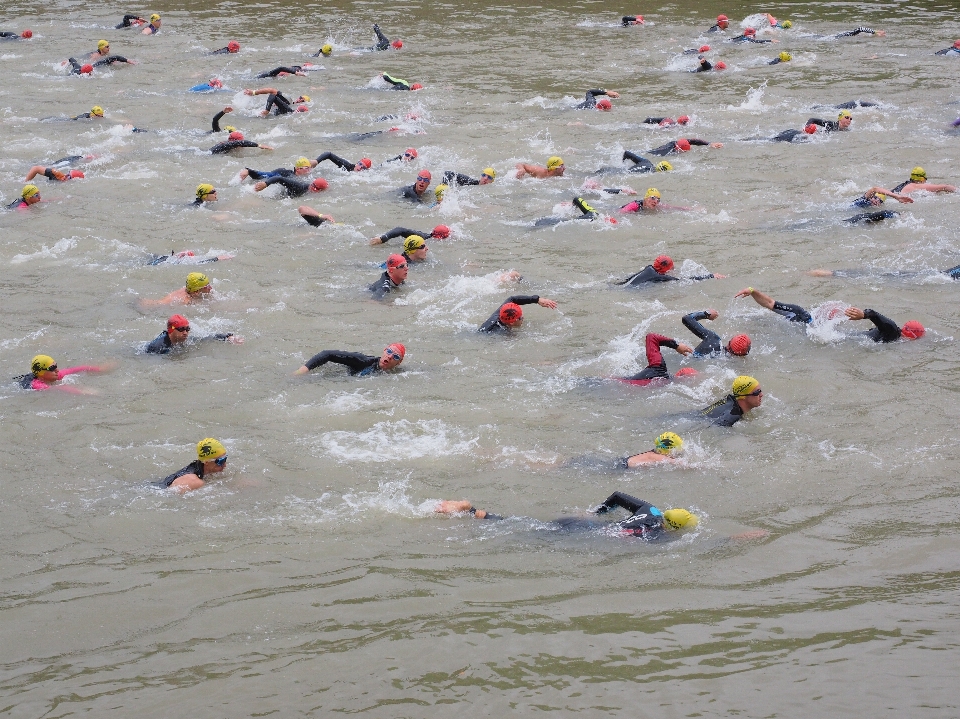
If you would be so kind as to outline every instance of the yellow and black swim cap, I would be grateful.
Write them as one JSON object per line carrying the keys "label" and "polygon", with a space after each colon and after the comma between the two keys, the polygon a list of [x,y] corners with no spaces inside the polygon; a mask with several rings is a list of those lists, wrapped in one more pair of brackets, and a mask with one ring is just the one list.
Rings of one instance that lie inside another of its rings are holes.
{"label": "yellow and black swim cap", "polygon": [[196,191],[196,195],[197,199],[201,199],[207,195],[212,194],[216,192],[216,190],[212,184],[206,183],[202,183],[197,186]]}
{"label": "yellow and black swim cap", "polygon": [[667,161],[661,161],[655,166],[655,170],[661,172],[672,171],[673,167],[671,163]]}
{"label": "yellow and black swim cap", "polygon": [[204,288],[210,284],[210,281],[205,274],[198,272],[192,272],[187,275],[185,286],[188,293],[192,293]]}
{"label": "yellow and black swim cap", "polygon": [[487,175],[492,180],[496,178],[496,171],[491,167],[483,169],[482,174]]}
{"label": "yellow and black swim cap", "polygon": [[321,49],[321,53],[325,56],[329,56],[332,52],[333,48],[331,44],[328,43],[323,45]]}
{"label": "yellow and black swim cap", "polygon": [[658,436],[655,442],[655,447],[654,451],[660,454],[669,455],[681,451],[683,443],[682,437],[672,432],[665,432]]}
{"label": "yellow and black swim cap", "polygon": [[912,168],[910,176],[911,181],[919,183],[926,182],[927,178],[926,171],[922,167],[919,166]]}
{"label": "yellow and black swim cap", "polygon": [[546,166],[548,170],[552,170],[564,165],[562,158],[558,156],[551,156],[547,161]]}
{"label": "yellow and black swim cap", "polygon": [[644,196],[645,199],[653,197],[657,198],[658,200],[661,199],[661,193],[655,188],[648,188]]}
{"label": "yellow and black swim cap", "polygon": [[39,188],[35,185],[29,184],[24,186],[21,193],[21,197],[24,199],[35,196],[35,195],[39,195]]}
{"label": "yellow and black swim cap", "polygon": [[50,370],[52,367],[56,367],[56,362],[52,357],[45,355],[37,355],[32,359],[31,366],[31,370],[34,376],[38,376],[41,372]]}
{"label": "yellow and black swim cap", "polygon": [[838,115],[838,119],[840,119],[847,118],[852,119],[852,113],[848,110],[841,110],[839,114]]}
{"label": "yellow and black swim cap", "polygon": [[697,516],[682,508],[674,508],[663,511],[664,523],[669,530],[679,530],[685,528],[692,528],[697,526],[699,521]]}
{"label": "yellow and black swim cap", "polygon": [[102,107],[98,106],[94,106],[89,113],[93,116],[100,117],[104,117],[104,111]]}
{"label": "yellow and black swim cap", "polygon": [[206,438],[197,443],[197,455],[199,460],[204,461],[211,461],[227,454],[227,450],[223,444],[214,438]]}
{"label": "yellow and black swim cap", "polygon": [[781,62],[788,62],[792,60],[792,56],[786,51],[781,51],[778,57]]}
{"label": "yellow and black swim cap", "polygon": [[150,17],[150,22],[153,23],[161,20],[161,18],[159,14],[153,13]]}
{"label": "yellow and black swim cap", "polygon": [[295,163],[295,168],[310,168],[310,161],[305,157],[300,157]]}
{"label": "yellow and black swim cap", "polygon": [[732,382],[732,394],[737,398],[748,396],[758,388],[760,384],[758,380],[750,376],[739,376]]}
{"label": "yellow and black swim cap", "polygon": [[424,238],[418,235],[409,235],[404,242],[404,252],[408,253],[427,246]]}
{"label": "yellow and black swim cap", "polygon": [[109,42],[106,40],[99,40],[97,44],[97,47],[98,51],[102,51],[105,48],[109,47]]}
{"label": "yellow and black swim cap", "polygon": [[438,202],[443,200],[444,192],[449,189],[449,185],[441,183],[436,187],[435,191],[435,195]]}

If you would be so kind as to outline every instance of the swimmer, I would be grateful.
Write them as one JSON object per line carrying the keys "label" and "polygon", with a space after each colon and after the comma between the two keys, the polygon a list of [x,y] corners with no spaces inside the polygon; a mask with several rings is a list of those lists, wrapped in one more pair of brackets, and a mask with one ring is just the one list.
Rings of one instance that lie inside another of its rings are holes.
{"label": "swimmer", "polygon": [[713,424],[720,426],[729,427],[742,419],[744,415],[759,407],[762,402],[763,392],[758,381],[754,378],[749,376],[738,376],[733,382],[730,394],[706,408],[697,412],[697,416],[707,419]]}
{"label": "swimmer", "polygon": [[634,16],[623,16],[621,20],[621,26],[626,27],[634,25],[644,25],[644,20],[642,15],[636,15]]}
{"label": "swimmer", "polygon": [[475,179],[463,174],[452,171],[445,171],[443,177],[443,182],[448,185],[465,186],[476,186],[490,184],[494,182],[496,175],[496,171],[492,168],[485,168],[481,174],[479,179]]}
{"label": "swimmer", "polygon": [[693,353],[693,348],[674,339],[655,333],[648,333],[645,337],[645,350],[647,366],[637,374],[627,377],[617,377],[618,381],[634,385],[644,386],[665,384],[672,380],[660,347],[669,347],[685,357]]}
{"label": "swimmer", "polygon": [[0,31],[0,40],[11,40],[30,39],[33,35],[32,30],[26,29],[18,34],[14,32],[6,31]]}
{"label": "swimmer", "polygon": [[88,59],[92,61],[106,58],[110,53],[110,46],[108,40],[99,40],[97,44],[97,49],[87,54]]}
{"label": "swimmer", "polygon": [[936,184],[927,182],[927,173],[923,168],[918,166],[911,170],[910,178],[906,181],[894,187],[893,190],[904,194],[911,193],[917,191],[923,191],[935,193],[952,193],[957,191],[956,186],[945,184]]}
{"label": "swimmer", "polygon": [[717,20],[716,24],[709,28],[706,32],[721,32],[727,30],[729,26],[729,19],[725,14],[721,14],[717,16]]}
{"label": "swimmer", "polygon": [[[662,161],[656,164],[649,160],[631,151],[625,150],[622,156],[623,162],[628,160],[635,164],[627,168],[627,171],[633,173],[664,172],[673,170],[672,164],[667,161]],[[602,167],[601,172],[607,169]],[[619,168],[610,168],[614,170]]]}
{"label": "swimmer", "polygon": [[184,287],[174,291],[159,300],[141,299],[140,304],[145,307],[178,304],[192,304],[208,298],[214,292],[209,279],[205,274],[198,272],[192,272],[187,275]]}
{"label": "swimmer", "polygon": [[955,40],[952,46],[935,52],[935,55],[956,55],[960,54],[960,39]]}
{"label": "swimmer", "polygon": [[592,89],[585,92],[585,100],[576,106],[575,109],[595,109],[603,111],[608,111],[612,109],[612,104],[607,100],[601,100],[598,102],[596,96],[606,96],[616,99],[620,97],[619,93],[615,91],[610,91],[603,89]]}
{"label": "swimmer", "polygon": [[912,198],[906,196],[894,190],[889,190],[879,187],[872,187],[852,202],[852,206],[860,208],[877,207],[881,206],[885,202],[885,197],[889,197],[896,200],[901,203],[909,204],[914,202]]}
{"label": "swimmer", "polygon": [[387,268],[378,280],[368,287],[369,291],[373,292],[374,299],[380,300],[385,298],[387,294],[396,291],[406,280],[408,273],[408,264],[406,259],[401,255],[397,254],[393,254],[388,257],[386,264]]}
{"label": "swimmer", "polygon": [[552,216],[538,219],[534,224],[535,227],[554,226],[570,219],[585,220],[593,221],[601,215],[580,196],[573,198],[572,205],[581,211],[581,215],[572,218]]}
{"label": "swimmer", "polygon": [[238,53],[241,48],[240,44],[236,41],[231,40],[225,47],[206,53],[209,55],[234,54]]}
{"label": "swimmer", "polygon": [[418,151],[414,148],[407,148],[403,153],[393,158],[386,160],[384,163],[400,162],[407,163],[412,161],[418,158]]}
{"label": "swimmer", "polygon": [[341,169],[350,172],[360,172],[365,170],[369,170],[372,166],[372,160],[369,158],[362,158],[357,162],[351,162],[331,152],[327,151],[320,154],[310,165],[314,167],[324,161],[330,161]]}
{"label": "swimmer", "polygon": [[39,175],[45,176],[49,181],[68,181],[72,179],[83,179],[85,176],[83,172],[79,170],[70,170],[66,172],[61,172],[53,167],[33,166],[24,181],[29,182]]}
{"label": "swimmer", "polygon": [[181,265],[179,264],[193,265],[204,264],[232,259],[234,255],[227,254],[214,256],[207,256],[199,255],[191,250],[187,250],[178,252],[173,251],[168,255],[159,255],[153,254],[150,259],[145,263],[149,266],[157,266],[162,264],[169,265]]}
{"label": "swimmer", "polygon": [[662,255],[657,257],[651,265],[647,265],[644,269],[619,282],[613,283],[620,286],[639,286],[643,284],[676,281],[687,279],[691,281],[699,281],[709,279],[725,279],[727,275],[717,274],[711,274],[689,278],[680,278],[667,274],[674,266],[674,261],[668,256]]}
{"label": "swimmer", "polygon": [[122,63],[134,65],[137,63],[122,56],[116,55],[111,55],[111,56],[98,60],[92,63],[92,67],[94,68],[111,65],[115,63]]}
{"label": "swimmer", "polygon": [[233,108],[229,106],[225,107],[213,117],[211,125],[212,129],[210,134],[222,132],[222,131],[235,132],[236,128],[229,126],[221,127],[219,123],[225,114],[231,113],[233,112]]}
{"label": "swimmer", "polygon": [[[179,314],[174,314],[167,320],[167,329],[145,346],[142,351],[148,354],[168,354],[177,349],[182,349],[189,343],[191,328],[187,319]],[[212,340],[228,342],[235,344],[242,344],[245,339],[233,333],[219,333],[198,338],[194,338],[196,343]]]}
{"label": "swimmer", "polygon": [[[807,272],[808,275],[823,278],[830,277],[853,278],[865,276],[873,276],[877,275],[889,277],[902,278],[924,275],[929,276],[928,272],[913,272],[900,270],[896,270],[887,272],[875,272],[855,269],[837,270],[816,269]],[[954,280],[960,279],[960,265],[938,272],[945,274]]]}
{"label": "swimmer", "polygon": [[73,394],[96,394],[93,390],[80,388],[74,386],[57,384],[69,375],[80,373],[100,373],[112,371],[114,367],[113,363],[99,366],[87,365],[73,367],[62,370],[58,369],[56,361],[52,357],[45,355],[36,355],[31,362],[31,370],[29,374],[19,376],[13,379],[24,389],[41,391],[51,389],[58,389]]}
{"label": "swimmer", "polygon": [[655,188],[648,188],[642,200],[638,201],[635,200],[621,207],[618,212],[625,213],[629,213],[650,212],[662,210],[668,210],[689,211],[693,209],[685,206],[674,206],[661,203],[661,193]]}
{"label": "swimmer", "polygon": [[661,127],[666,127],[674,124],[687,125],[691,119],[686,115],[681,115],[675,120],[669,117],[648,117],[644,119],[643,124],[655,124]]}
{"label": "swimmer", "polygon": [[836,39],[864,34],[874,35],[878,37],[883,37],[887,34],[882,30],[875,30],[864,27],[858,27],[852,30],[839,33],[829,37]]}
{"label": "swimmer", "polygon": [[130,14],[125,14],[121,22],[115,26],[115,29],[124,29],[132,27],[138,27],[149,22],[145,19],[136,15]]}
{"label": "swimmer", "polygon": [[195,207],[201,206],[205,203],[214,202],[218,201],[217,191],[214,186],[208,183],[203,183],[198,185],[195,192],[195,198],[191,205]]}
{"label": "swimmer", "polygon": [[616,460],[615,469],[632,469],[644,465],[666,463],[676,463],[680,461],[678,457],[682,452],[683,441],[680,436],[672,432],[665,432],[656,437],[654,449]]}
{"label": "swimmer", "polygon": [[21,192],[21,196],[6,206],[6,209],[25,209],[41,201],[39,189],[34,184],[29,184],[24,186]]}
{"label": "swimmer", "polygon": [[228,458],[227,451],[223,444],[213,438],[205,438],[197,444],[197,459],[182,469],[161,480],[152,483],[155,487],[173,489],[181,494],[198,489],[206,485],[206,476],[223,472],[226,467]]}
{"label": "swimmer", "polygon": [[748,296],[752,297],[756,303],[788,319],[789,321],[807,324],[812,323],[812,317],[808,311],[799,305],[783,303],[776,301],[770,296],[762,292],[751,287],[748,287],[737,293],[733,298],[740,298]]}
{"label": "swimmer", "polygon": [[449,189],[449,185],[442,183],[435,188],[435,202],[431,207],[435,207],[441,204],[443,200],[445,192]]}
{"label": "swimmer", "polygon": [[[79,115],[67,118],[71,121],[86,120],[86,119],[97,120],[104,118],[104,112],[103,108],[97,105],[92,108],[89,112],[79,114]],[[57,118],[43,118],[46,119],[59,119]]]}
{"label": "swimmer", "polygon": [[150,16],[149,24],[140,33],[144,35],[152,35],[158,33],[161,27],[161,16],[155,13]]}
{"label": "swimmer", "polygon": [[535,295],[528,296],[524,295],[516,295],[507,298],[501,305],[477,330],[483,333],[508,333],[514,329],[519,328],[523,318],[523,313],[520,305],[534,304],[551,309],[556,309],[558,303],[552,300]]}
{"label": "swimmer", "polygon": [[82,65],[74,58],[72,57],[67,60],[71,67],[71,74],[86,75],[92,74],[93,70],[93,65],[88,63]]}
{"label": "swimmer", "polygon": [[551,177],[559,177],[563,175],[565,170],[565,166],[563,160],[558,156],[553,156],[547,159],[546,167],[524,163],[517,163],[516,168],[517,172],[516,176],[518,180],[528,176],[539,179],[543,179]]}
{"label": "swimmer", "polygon": [[703,55],[698,55],[698,66],[694,69],[690,71],[696,73],[702,72],[706,72],[710,71],[714,69],[714,65],[707,60]]}
{"label": "swimmer", "polygon": [[316,165],[305,157],[300,157],[296,161],[293,169],[281,168],[276,168],[270,171],[258,171],[247,167],[240,171],[239,176],[242,181],[248,177],[254,180],[266,180],[272,177],[289,177],[300,176],[309,174],[312,167]]}
{"label": "swimmer", "polygon": [[426,260],[429,249],[424,238],[418,235],[411,235],[404,240],[402,256],[407,260],[408,264],[413,263],[422,262]]}
{"label": "swimmer", "polygon": [[384,244],[391,239],[402,237],[405,239],[411,236],[418,236],[424,238],[443,240],[450,236],[450,228],[445,225],[437,225],[431,232],[421,232],[401,227],[397,227],[387,232],[370,239],[370,245]]}
{"label": "swimmer", "polygon": [[432,177],[431,173],[427,170],[421,170],[418,174],[414,184],[400,189],[400,198],[420,203],[425,202],[429,197],[426,191],[430,184]]}
{"label": "swimmer", "polygon": [[888,219],[899,217],[900,213],[892,210],[884,210],[857,214],[843,220],[843,222],[853,224],[862,222],[873,223],[882,221]]}
{"label": "swimmer", "polygon": [[378,24],[374,24],[373,29],[377,38],[377,44],[369,49],[376,51],[385,51],[391,49],[401,49],[403,45],[402,41],[398,39],[393,41],[386,37],[380,28]]}
{"label": "swimmer", "polygon": [[310,225],[315,227],[319,226],[324,222],[335,222],[334,218],[328,214],[322,214],[308,206],[299,206],[298,211],[303,220],[307,222]]}
{"label": "swimmer", "polygon": [[746,356],[750,351],[752,343],[750,337],[744,333],[732,337],[726,345],[722,345],[721,337],[716,333],[704,327],[699,323],[703,320],[716,320],[719,315],[715,308],[702,311],[692,312],[682,317],[683,325],[703,341],[693,351],[694,356],[716,356],[725,352],[737,356]]}
{"label": "swimmer", "polygon": [[829,121],[816,118],[811,118],[807,120],[806,126],[815,125],[821,127],[827,132],[840,131],[847,131],[852,121],[852,115],[849,110],[840,110],[837,121]]}
{"label": "swimmer", "polygon": [[227,141],[219,143],[210,149],[211,154],[224,154],[240,148],[257,148],[265,150],[273,150],[273,147],[244,139],[244,135],[238,131],[234,131],[230,133]]}
{"label": "swimmer", "polygon": [[778,21],[775,17],[768,13],[767,14],[767,19],[769,23],[771,28],[788,29],[792,27],[792,21],[788,20],[782,21]]}
{"label": "swimmer", "polygon": [[657,148],[648,151],[648,154],[659,156],[665,156],[671,154],[681,154],[689,151],[692,146],[708,146],[715,149],[723,148],[723,144],[718,142],[711,143],[702,139],[692,138],[681,138],[673,142],[669,142]]}
{"label": "swimmer", "polygon": [[297,180],[290,177],[276,175],[267,179],[256,182],[253,188],[256,192],[260,192],[270,186],[275,185],[279,185],[284,188],[286,196],[291,197],[300,197],[308,192],[315,193],[324,191],[328,188],[328,184],[326,180],[322,178],[318,178],[309,183]]}
{"label": "swimmer", "polygon": [[[264,110],[259,114],[263,117],[268,116],[272,109],[276,116],[298,112],[306,112],[310,109],[307,104],[312,100],[309,95],[300,95],[297,99],[292,102],[278,90],[274,88],[265,87],[254,90],[250,89],[244,89],[243,93],[248,96],[268,95],[267,103]],[[296,104],[296,109],[292,106]]]}
{"label": "swimmer", "polygon": [[405,346],[400,343],[393,343],[386,347],[379,357],[353,352],[338,350],[325,350],[315,355],[305,362],[294,374],[299,375],[306,374],[310,371],[330,362],[347,366],[350,376],[365,376],[393,369],[401,364],[405,356]]}
{"label": "swimmer", "polygon": [[419,83],[414,83],[411,85],[408,81],[393,77],[386,73],[382,73],[381,78],[392,86],[391,89],[395,90],[412,91],[422,90],[423,86]]}
{"label": "swimmer", "polygon": [[744,30],[743,34],[734,37],[728,40],[728,42],[739,43],[748,42],[758,44],[764,44],[774,42],[773,40],[767,39],[758,39],[756,36],[756,28],[749,27]]}
{"label": "swimmer", "polygon": [[705,53],[710,51],[710,45],[703,45],[698,48],[694,48],[684,49],[681,54],[685,55],[700,54]]}
{"label": "swimmer", "polygon": [[220,91],[225,91],[228,89],[223,86],[223,82],[218,78],[215,77],[208,81],[208,82],[195,85],[188,89],[189,92],[198,93],[202,93]]}
{"label": "swimmer", "polygon": [[857,321],[867,319],[876,326],[864,334],[874,342],[887,343],[896,341],[902,337],[909,340],[914,340],[923,337],[925,333],[925,329],[921,323],[915,320],[907,321],[901,329],[894,321],[871,309],[862,309],[851,307],[846,309],[844,313],[849,320]]}
{"label": "swimmer", "polygon": [[782,51],[777,58],[771,60],[766,64],[770,65],[774,65],[788,62],[792,60],[792,56],[787,51]]}
{"label": "swimmer", "polygon": [[328,43],[322,46],[312,57],[330,56],[333,50],[333,46]]}
{"label": "swimmer", "polygon": [[301,76],[306,76],[304,70],[304,66],[298,65],[292,66],[280,66],[271,70],[262,72],[254,77],[261,79],[269,77],[282,77],[290,75]]}
{"label": "swimmer", "polygon": [[[871,107],[875,107],[879,105],[879,103],[875,102],[859,100],[854,100],[830,106],[834,109],[846,109],[851,110],[860,107],[864,108]],[[815,106],[819,108],[824,106]]]}

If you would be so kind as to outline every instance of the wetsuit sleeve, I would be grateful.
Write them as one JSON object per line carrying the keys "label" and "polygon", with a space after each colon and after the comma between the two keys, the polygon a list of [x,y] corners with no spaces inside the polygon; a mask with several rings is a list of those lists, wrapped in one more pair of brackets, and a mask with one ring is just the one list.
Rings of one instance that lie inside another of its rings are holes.
{"label": "wetsuit sleeve", "polygon": [[947,48],[942,50],[935,52],[935,55],[945,55],[952,51],[954,49],[952,48]]}
{"label": "wetsuit sleeve", "polygon": [[220,110],[214,117],[212,121],[212,132],[222,132],[219,122],[223,117],[226,113]]}
{"label": "wetsuit sleeve", "polygon": [[144,352],[150,354],[166,354],[172,351],[172,346],[167,341],[167,332],[162,332],[144,348]]}
{"label": "wetsuit sleeve", "polygon": [[659,124],[667,118],[663,117],[646,117],[643,122],[645,124]]}
{"label": "wetsuit sleeve", "polygon": [[649,151],[649,154],[660,156],[665,156],[669,154],[674,151],[675,146],[675,142],[669,142],[659,147]]}
{"label": "wetsuit sleeve", "polygon": [[[382,243],[385,243],[391,239],[401,237],[405,238],[418,233],[409,229],[401,227],[397,227],[379,236]],[[425,237],[427,235],[420,235]]]}
{"label": "wetsuit sleeve", "polygon": [[277,114],[289,114],[293,112],[293,110],[288,99],[280,93],[268,95],[265,111],[269,113],[272,108],[276,107]]}
{"label": "wetsuit sleeve", "polygon": [[132,26],[131,25],[131,21],[136,20],[141,20],[138,15],[125,14],[123,17],[122,22],[116,26],[116,29],[120,29]]}
{"label": "wetsuit sleeve", "polygon": [[630,512],[631,515],[636,514],[642,510],[648,510],[652,505],[644,501],[621,492],[613,492],[594,512],[600,514],[605,513],[611,509],[622,508]]}
{"label": "wetsuit sleeve", "polygon": [[386,37],[377,24],[373,28],[378,40],[375,50],[382,51],[389,49],[391,45],[389,38]]}
{"label": "wetsuit sleeve", "polygon": [[792,322],[808,323],[812,322],[812,317],[807,310],[798,305],[779,302],[775,301],[772,311],[785,317]]}
{"label": "wetsuit sleeve", "polygon": [[264,181],[267,186],[278,184],[284,187],[290,195],[295,197],[305,194],[309,188],[308,184],[289,177],[278,176],[274,176]]}
{"label": "wetsuit sleeve", "polygon": [[733,395],[728,395],[726,398],[722,399],[701,411],[700,415],[708,420],[715,425],[728,427],[733,425],[741,419],[743,414]]}
{"label": "wetsuit sleeve", "polygon": [[828,127],[828,121],[818,118],[809,118],[806,123],[807,125],[812,124],[822,127]]}
{"label": "wetsuit sleeve", "polygon": [[452,171],[448,171],[444,173],[443,180],[444,183],[449,185],[454,183],[450,181],[453,180],[457,186],[478,186],[481,182],[477,179],[475,179],[461,173],[456,173]]}
{"label": "wetsuit sleeve", "polygon": [[872,29],[864,27],[857,27],[855,29],[837,34],[833,37],[837,38],[841,38],[850,36],[854,36],[862,33],[871,34],[871,35],[876,34],[876,31]]}
{"label": "wetsuit sleeve", "polygon": [[302,219],[310,225],[314,227],[318,227],[325,221],[324,218],[314,215],[301,215]]}
{"label": "wetsuit sleeve", "polygon": [[537,304],[540,299],[540,295],[523,296],[519,295],[517,296],[511,296],[506,299],[503,304],[510,303],[514,303],[518,305]]}
{"label": "wetsuit sleeve", "polygon": [[864,309],[864,317],[874,323],[876,327],[867,333],[874,341],[887,343],[898,340],[901,336],[901,331],[898,325],[890,319],[883,315],[871,309]]}
{"label": "wetsuit sleeve", "polygon": [[695,138],[687,138],[688,142],[693,146],[708,146],[710,143],[704,140]]}
{"label": "wetsuit sleeve", "polygon": [[718,334],[702,326],[700,321],[708,318],[708,313],[704,311],[688,313],[682,319],[683,325],[703,341],[694,351],[698,354],[709,354],[720,351],[722,344],[721,339]]}
{"label": "wetsuit sleeve", "polygon": [[258,143],[253,141],[245,140],[240,141],[235,141],[237,147],[250,147],[255,148],[260,147]]}
{"label": "wetsuit sleeve", "polygon": [[353,171],[356,163],[353,163],[328,151],[320,154],[316,159],[318,164],[324,161],[329,161],[346,171]]}
{"label": "wetsuit sleeve", "polygon": [[359,353],[336,350],[326,350],[317,354],[308,360],[305,364],[310,371],[329,362],[333,362],[339,364],[347,366],[352,374],[357,373],[365,369],[373,362],[379,359]]}
{"label": "wetsuit sleeve", "polygon": [[405,80],[394,78],[386,73],[383,73],[381,77],[387,82],[393,85],[394,89],[403,90],[410,90],[410,85]]}
{"label": "wetsuit sleeve", "polygon": [[678,278],[666,274],[660,275],[650,264],[641,271],[632,275],[625,280],[616,284],[625,285],[631,285],[635,286],[649,282],[663,282],[676,281]]}
{"label": "wetsuit sleeve", "polygon": [[389,277],[388,273],[384,272],[378,280],[369,287],[369,289],[373,294],[375,299],[382,299],[393,290],[393,284]]}
{"label": "wetsuit sleeve", "polygon": [[663,358],[660,347],[665,346],[676,350],[679,344],[676,340],[665,336],[653,333],[649,333],[646,337],[645,342],[645,351],[649,367],[665,367],[665,361]]}
{"label": "wetsuit sleeve", "polygon": [[499,307],[478,329],[479,332],[488,333],[503,329],[503,325],[499,321]]}

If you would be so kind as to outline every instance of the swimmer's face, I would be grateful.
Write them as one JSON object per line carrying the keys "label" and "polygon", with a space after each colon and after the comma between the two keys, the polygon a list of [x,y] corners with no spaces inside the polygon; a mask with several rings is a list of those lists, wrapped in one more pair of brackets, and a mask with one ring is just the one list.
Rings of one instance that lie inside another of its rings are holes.
{"label": "swimmer's face", "polygon": [[427,258],[428,248],[429,247],[425,246],[412,251],[413,252],[408,253],[413,260],[418,261],[423,261]]}
{"label": "swimmer's face", "polygon": [[565,170],[565,166],[566,165],[562,164],[550,171],[554,176],[562,176]]}
{"label": "swimmer's face", "polygon": [[45,382],[56,382],[60,379],[58,370],[54,367],[55,368],[42,371],[35,376],[39,379]]}
{"label": "swimmer's face", "polygon": [[722,21],[718,21],[718,26],[722,29],[727,29],[730,23],[726,20],[720,20]]}
{"label": "swimmer's face", "polygon": [[188,325],[180,327],[168,327],[168,336],[173,344],[179,344],[183,343],[188,339],[190,331],[190,327]]}
{"label": "swimmer's face", "polygon": [[23,198],[23,200],[27,205],[31,205],[35,204],[41,200],[40,193],[30,196],[32,197]]}
{"label": "swimmer's face", "polygon": [[310,167],[295,167],[294,170],[295,175],[304,175],[309,173],[311,169]]}
{"label": "swimmer's face", "polygon": [[645,209],[656,209],[660,203],[660,198],[655,196],[651,196],[644,199],[642,203]]}
{"label": "swimmer's face", "polygon": [[213,202],[218,201],[218,197],[215,189],[213,192],[202,196],[202,202]]}
{"label": "swimmer's face", "polygon": [[193,292],[188,292],[187,294],[192,297],[201,297],[204,295],[210,294],[212,291],[212,286],[209,284]]}
{"label": "swimmer's face", "polygon": [[225,470],[227,462],[227,455],[224,455],[214,460],[210,460],[203,463],[204,470],[204,474],[220,473]]}
{"label": "swimmer's face", "polygon": [[397,352],[391,348],[384,349],[384,351],[379,362],[380,368],[386,370],[392,369],[401,363],[402,359],[398,352]]}
{"label": "swimmer's face", "polygon": [[388,269],[389,276],[394,283],[397,284],[404,282],[408,274],[408,266],[406,262],[404,263]]}
{"label": "swimmer's face", "polygon": [[493,182],[493,178],[486,174],[482,174],[479,180],[479,184],[482,185],[489,184]]}
{"label": "swimmer's face", "polygon": [[426,191],[426,190],[430,184],[431,180],[429,177],[418,176],[414,185],[416,193],[421,194]]}
{"label": "swimmer's face", "polygon": [[840,129],[844,130],[848,129],[852,121],[852,118],[844,116],[844,117],[839,118],[838,124]]}
{"label": "swimmer's face", "polygon": [[758,387],[754,392],[741,398],[746,404],[748,409],[753,409],[758,407],[762,404],[763,390]]}
{"label": "swimmer's face", "polygon": [[880,206],[883,202],[883,198],[877,195],[873,195],[869,201],[872,206]]}

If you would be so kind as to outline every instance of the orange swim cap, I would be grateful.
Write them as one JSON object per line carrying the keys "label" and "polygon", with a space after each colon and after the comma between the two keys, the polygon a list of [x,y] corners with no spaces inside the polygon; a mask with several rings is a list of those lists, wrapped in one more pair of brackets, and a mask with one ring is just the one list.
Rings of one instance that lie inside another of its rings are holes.
{"label": "orange swim cap", "polygon": [[598,110],[609,110],[612,108],[612,104],[609,99],[603,98],[597,102],[596,106]]}
{"label": "orange swim cap", "polygon": [[244,135],[239,131],[233,131],[229,134],[228,139],[230,141],[240,141],[244,140]]}
{"label": "orange swim cap", "polygon": [[918,339],[924,336],[925,332],[925,329],[919,321],[912,320],[905,323],[901,330],[902,336],[911,340]]}
{"label": "orange swim cap", "polygon": [[401,343],[393,343],[387,346],[386,350],[392,350],[397,353],[402,361],[405,356],[405,346]]}
{"label": "orange swim cap", "polygon": [[804,132],[807,134],[815,134],[817,130],[817,125],[810,123],[804,127]]}
{"label": "orange swim cap", "polygon": [[441,224],[436,226],[433,230],[431,234],[431,238],[441,239],[445,239],[449,237],[451,233],[450,227]]}
{"label": "orange swim cap", "polygon": [[84,173],[79,170],[70,170],[70,178],[75,179],[84,179],[85,177]]}
{"label": "orange swim cap", "polygon": [[717,70],[722,70],[726,69],[726,65],[722,60],[714,64],[714,69]]}
{"label": "orange swim cap", "polygon": [[656,258],[652,264],[653,267],[658,274],[664,274],[674,268],[674,262],[669,256],[661,255]]}
{"label": "orange swim cap", "polygon": [[392,42],[392,47],[395,49],[400,49],[404,46],[401,40],[397,39]]}
{"label": "orange swim cap", "polygon": [[27,39],[32,38],[33,34],[32,30],[28,29],[25,29],[21,34],[21,38]]}
{"label": "orange swim cap", "polygon": [[751,341],[748,335],[744,334],[733,336],[728,344],[728,348],[731,353],[738,356],[745,356],[749,353],[751,346]]}
{"label": "orange swim cap", "polygon": [[709,52],[711,49],[709,45],[704,45],[700,47],[699,46],[698,52],[702,53],[707,52]]}
{"label": "orange swim cap", "polygon": [[675,147],[679,150],[683,152],[689,151],[692,148],[688,140],[684,138],[680,138],[682,139],[677,140]]}
{"label": "orange swim cap", "polygon": [[230,41],[227,46],[230,53],[237,53],[240,49],[240,44],[236,41]]}
{"label": "orange swim cap", "polygon": [[328,187],[328,182],[323,178],[316,178],[311,184],[311,191],[325,191]]}
{"label": "orange swim cap", "polygon": [[748,37],[754,36],[756,33],[756,29],[751,27],[749,27],[744,30],[744,35]]}
{"label": "orange swim cap", "polygon": [[388,268],[393,268],[397,267],[402,264],[406,264],[406,258],[399,254],[393,254],[388,257],[386,264]]}
{"label": "orange swim cap", "polygon": [[501,323],[508,326],[512,326],[520,322],[523,314],[520,306],[512,302],[508,302],[501,306],[499,312],[499,319]]}
{"label": "orange swim cap", "polygon": [[372,166],[372,160],[368,158],[362,158],[358,163],[366,169],[370,169]]}
{"label": "orange swim cap", "polygon": [[167,328],[189,326],[189,321],[182,315],[178,314],[174,314],[168,318],[167,324]]}
{"label": "orange swim cap", "polygon": [[689,116],[685,115],[680,115],[682,116],[678,117],[676,122],[679,124],[684,125],[688,124],[690,120]]}
{"label": "orange swim cap", "polygon": [[419,83],[415,83],[411,86],[411,90],[415,90],[414,91],[423,89],[423,85]]}
{"label": "orange swim cap", "polygon": [[691,377],[699,374],[697,370],[691,367],[680,368],[675,374],[674,377],[677,378]]}
{"label": "orange swim cap", "polygon": [[91,74],[93,71],[93,66],[90,64],[84,64],[81,68],[80,70],[80,74]]}

